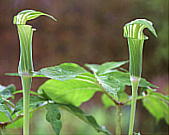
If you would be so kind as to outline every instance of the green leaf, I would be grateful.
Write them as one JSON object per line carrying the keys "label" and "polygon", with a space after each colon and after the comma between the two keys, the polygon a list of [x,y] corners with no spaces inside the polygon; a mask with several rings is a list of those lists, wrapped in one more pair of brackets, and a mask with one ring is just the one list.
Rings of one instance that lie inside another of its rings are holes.
{"label": "green leaf", "polygon": [[[125,103],[129,98],[128,94],[123,91],[124,92],[119,92],[117,93],[117,97],[113,97],[113,95],[111,96],[119,102]],[[103,94],[102,97],[102,101],[105,107],[108,108],[113,106],[117,106],[116,105],[107,95]]]}
{"label": "green leaf", "polygon": [[37,72],[36,71],[36,75],[42,75],[49,78],[57,80],[65,80],[72,79],[79,75],[83,73],[87,73],[87,71],[83,68],[76,64],[72,63],[62,63],[64,64],[59,64],[61,65],[51,67],[43,68]]}
{"label": "green leaf", "polygon": [[165,119],[166,123],[168,123],[169,125],[169,101],[168,96],[165,96],[159,93],[151,92],[150,92],[147,97],[142,100],[143,102],[144,107],[157,119],[158,122],[161,119]]}
{"label": "green leaf", "polygon": [[3,112],[0,111],[0,127],[4,127],[6,125],[3,125],[3,123],[10,120],[7,115]]}
{"label": "green leaf", "polygon": [[85,64],[86,67],[90,69],[93,73],[97,73],[99,69],[100,65],[96,64]]}
{"label": "green leaf", "polygon": [[[123,87],[126,86],[131,86],[130,77],[129,73],[122,72],[120,71],[114,70],[109,73],[104,74],[100,75],[96,75],[95,73],[95,76],[98,82],[105,90],[106,91],[111,94],[115,97],[117,97],[117,94],[120,90],[123,85]],[[142,78],[139,85],[141,87],[156,87],[156,86],[150,83],[144,79]]]}
{"label": "green leaf", "polygon": [[[30,96],[30,97],[29,111],[35,110],[37,108],[45,104],[46,102],[46,100],[37,96]],[[17,114],[15,113],[20,114],[23,112],[23,99],[21,99],[16,103],[16,107],[13,113],[13,114]]]}
{"label": "green leaf", "polygon": [[[23,118],[21,118],[17,120],[16,121],[11,123],[12,124],[7,125],[6,129],[7,128],[12,128],[12,129],[16,128],[14,129],[18,128],[22,128],[23,124]],[[18,116],[16,114],[14,115],[12,115],[12,119],[14,119]],[[31,116],[32,116],[32,115],[31,114]]]}
{"label": "green leaf", "polygon": [[160,93],[154,92],[156,91],[151,91],[149,94],[158,98],[164,102],[168,104],[169,104],[169,95],[164,95]]}
{"label": "green leaf", "polygon": [[14,17],[13,23],[18,25],[19,23],[19,25],[24,24],[22,25],[27,24],[25,23],[29,20],[36,19],[38,17],[44,15],[42,16],[46,16],[54,20],[55,22],[56,20],[53,16],[49,15],[48,14],[33,10],[24,10],[20,12],[15,16]]}
{"label": "green leaf", "polygon": [[69,112],[73,114],[83,121],[91,126],[96,130],[99,132],[102,132],[106,134],[107,135],[111,135],[111,134],[104,126],[100,126],[97,122],[94,117],[84,112],[79,108],[75,106],[71,105],[63,104],[58,104],[58,105]]}
{"label": "green leaf", "polygon": [[46,95],[52,99],[53,101],[61,103],[65,103],[72,104],[76,106],[78,106],[92,98],[95,92],[97,91],[101,91],[101,88],[92,81],[91,81],[87,79],[81,78],[76,78],[78,79],[64,80],[66,81],[50,80],[46,81],[45,83],[40,86],[39,91],[40,92],[44,91]]}
{"label": "green leaf", "polygon": [[[55,66],[43,68],[38,71],[32,73],[32,77],[45,77],[57,80],[61,80],[61,81],[75,78],[76,77],[81,74],[88,73],[88,71],[87,71],[83,68],[77,64],[71,63],[65,63]],[[6,75],[13,76],[19,76],[19,74],[17,73],[6,73]]]}
{"label": "green leaf", "polygon": [[58,109],[58,105],[54,104],[48,104],[46,108],[47,110],[46,119],[51,125],[56,134],[57,135],[61,134],[60,133],[60,131],[62,127],[61,114],[59,110]]}
{"label": "green leaf", "polygon": [[117,95],[117,93],[120,89],[121,85],[119,81],[115,78],[111,77],[110,79],[110,76],[104,75],[100,76],[102,75],[99,76],[95,75],[95,77],[96,77],[98,82],[102,87],[105,91],[115,96],[114,97],[118,96]]}
{"label": "green leaf", "polygon": [[119,67],[122,65],[123,65],[128,61],[123,61],[121,62],[108,62],[101,65],[93,64],[86,64],[85,66],[89,68],[94,74],[94,75],[97,80],[97,81],[103,89],[109,93],[115,95],[113,96],[117,95],[117,93],[120,89],[120,85],[121,85],[117,79],[113,78],[110,79],[110,76],[103,74],[106,73],[112,72],[112,69]]}
{"label": "green leaf", "polygon": [[[14,110],[11,115],[12,120],[16,119],[19,115],[21,117],[19,118],[15,121],[8,125],[7,128],[18,128],[22,127],[23,123],[23,117],[22,119],[23,109],[23,99],[20,99],[16,104],[16,108]],[[30,96],[30,103],[29,107],[30,107],[29,111],[31,112],[32,110],[32,112],[36,110],[38,108],[47,104],[46,100],[37,96]],[[5,119],[5,122],[9,121],[9,119]],[[30,118],[32,117],[32,113],[30,113]]]}
{"label": "green leaf", "polygon": [[85,66],[89,68],[89,69],[95,73],[102,74],[108,72],[113,69],[117,68],[127,63],[129,61],[120,61],[118,62],[107,62],[100,65],[96,64],[86,64]]}
{"label": "green leaf", "polygon": [[12,120],[11,119],[10,111],[9,111],[7,106],[5,104],[1,104],[0,102],[0,114],[4,116],[5,114],[5,118],[2,118],[0,117],[0,122],[3,122],[1,120],[6,120],[4,121],[8,120]]}
{"label": "green leaf", "polygon": [[[12,121],[13,122],[9,124],[5,127],[7,128],[12,128],[12,129],[16,128],[14,129],[18,128],[22,128],[23,124],[23,118],[20,114],[19,116],[19,118],[17,114],[16,114],[12,115],[12,117],[13,120],[16,119],[18,120]],[[33,113],[30,113],[30,119],[32,117]],[[8,121],[7,119],[6,121]]]}
{"label": "green leaf", "polygon": [[121,61],[119,62],[107,62],[101,65],[98,72],[100,73],[98,74],[103,73],[104,73],[112,69],[118,68],[119,67],[127,63],[129,61]]}
{"label": "green leaf", "polygon": [[1,98],[5,98],[5,99],[9,98],[13,96],[12,94],[16,89],[14,85],[12,83],[11,85],[5,86],[0,85],[0,96]]}
{"label": "green leaf", "polygon": [[[130,74],[127,72],[123,72],[116,70],[112,70],[115,68],[119,67],[124,64],[128,62],[127,61],[124,61],[120,62],[111,62],[105,63],[101,65],[93,64],[86,64],[87,67],[93,72],[95,77],[97,80],[97,81],[102,87],[106,91],[114,96],[117,96],[118,91],[119,91],[121,86],[131,86],[130,78]],[[156,86],[148,82],[144,79],[141,79],[139,86],[142,87],[156,87]]]}
{"label": "green leaf", "polygon": [[113,107],[111,106],[116,106],[116,105],[107,95],[103,94],[101,98],[103,103],[106,108]]}
{"label": "green leaf", "polygon": [[[105,74],[106,77],[107,75],[110,80],[112,79],[113,81],[115,79],[120,82],[121,85],[124,85],[131,86],[130,78],[130,74],[127,72],[115,71],[110,72],[112,73]],[[141,78],[140,82],[139,87],[151,87],[156,88],[158,87],[154,85],[147,81],[143,78]]]}

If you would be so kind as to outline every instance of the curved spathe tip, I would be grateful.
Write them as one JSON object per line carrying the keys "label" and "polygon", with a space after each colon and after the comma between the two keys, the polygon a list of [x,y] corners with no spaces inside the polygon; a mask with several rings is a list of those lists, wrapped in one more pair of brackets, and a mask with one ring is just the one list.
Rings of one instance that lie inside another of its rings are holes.
{"label": "curved spathe tip", "polygon": [[24,10],[20,12],[15,16],[14,15],[13,23],[16,24],[22,25],[23,23],[23,25],[27,23],[26,22],[30,20],[35,19],[38,17],[44,15],[42,16],[46,16],[54,20],[55,21],[57,21],[55,17],[54,19],[54,17],[50,15],[39,11],[31,10]]}
{"label": "curved spathe tip", "polygon": [[135,20],[130,22],[126,24],[125,23],[124,30],[124,37],[143,39],[147,39],[148,37],[144,35],[143,31],[146,27],[156,38],[157,36],[157,34],[154,27],[153,28],[153,23],[150,21],[146,19],[137,19]]}

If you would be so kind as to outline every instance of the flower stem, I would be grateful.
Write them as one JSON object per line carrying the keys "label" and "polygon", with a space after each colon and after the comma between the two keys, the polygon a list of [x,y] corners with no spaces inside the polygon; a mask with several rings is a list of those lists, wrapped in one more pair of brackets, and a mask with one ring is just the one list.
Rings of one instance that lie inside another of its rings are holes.
{"label": "flower stem", "polygon": [[138,87],[140,79],[136,77],[131,77],[132,91],[132,98],[131,105],[130,120],[129,131],[128,135],[133,135],[134,124],[135,118],[136,105],[137,95]]}
{"label": "flower stem", "polygon": [[32,77],[28,76],[21,76],[22,85],[23,89],[23,115],[24,113],[23,122],[23,135],[29,135],[29,108],[30,92],[32,81]]}
{"label": "flower stem", "polygon": [[120,105],[116,105],[116,135],[121,135],[122,130],[121,125],[121,109]]}
{"label": "flower stem", "polygon": [[0,128],[0,135],[4,135],[3,130],[4,129]]}

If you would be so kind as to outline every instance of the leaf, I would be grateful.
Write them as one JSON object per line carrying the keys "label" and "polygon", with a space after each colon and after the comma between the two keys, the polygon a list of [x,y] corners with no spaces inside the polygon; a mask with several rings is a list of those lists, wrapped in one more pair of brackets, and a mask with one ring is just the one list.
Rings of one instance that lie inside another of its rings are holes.
{"label": "leaf", "polygon": [[85,66],[89,68],[93,73],[97,73],[99,69],[100,65],[96,64],[85,64]]}
{"label": "leaf", "polygon": [[[130,79],[130,74],[127,72],[115,71],[110,72],[112,73],[105,74],[106,77],[107,75],[110,80],[112,79],[113,81],[115,79],[120,82],[121,85],[124,85],[131,86]],[[153,84],[152,84],[144,79],[145,78],[141,78],[139,85],[139,87],[148,87],[159,88]]]}
{"label": "leaf", "polygon": [[[117,100],[115,96],[114,98],[112,94],[112,97],[118,101],[119,102],[125,103],[129,98],[128,94],[123,91],[124,92],[118,92],[117,94],[117,98],[118,98]],[[105,107],[108,108],[113,106],[117,106],[116,105],[107,95],[103,94],[102,97],[102,101]]]}
{"label": "leaf", "polygon": [[0,97],[3,98],[7,99],[13,96],[12,94],[16,89],[14,85],[12,83],[11,85],[5,86],[0,85]]}
{"label": "leaf", "polygon": [[47,81],[39,87],[39,93],[43,91],[44,91],[44,93],[54,101],[57,102],[61,103],[65,103],[72,104],[76,106],[80,106],[82,103],[87,101],[92,98],[95,92],[97,91],[101,91],[101,88],[92,81],[82,78],[78,78],[76,79],[67,80],[63,81],[53,80],[52,79]]}
{"label": "leaf", "polygon": [[91,126],[96,130],[99,132],[102,132],[106,134],[107,135],[111,135],[111,134],[104,126],[100,126],[97,122],[94,117],[84,112],[79,108],[75,106],[68,104],[70,105],[66,104],[58,104],[58,105],[69,112],[73,114],[83,121]]}
{"label": "leaf", "polygon": [[[46,100],[37,96],[30,96],[30,100],[29,109],[31,111],[37,108],[38,107],[39,107],[45,104],[46,102]],[[23,112],[23,99],[21,99],[16,103],[16,107],[13,113],[13,114],[17,114],[15,113],[19,114]]]}
{"label": "leaf", "polygon": [[152,91],[148,94],[152,94],[151,95],[156,97],[163,101],[164,102],[168,104],[169,104],[169,95],[164,95],[160,93],[154,92],[156,91]]}
{"label": "leaf", "polygon": [[111,94],[115,96],[113,97],[117,97],[117,94],[120,89],[120,85],[121,85],[118,80],[114,78],[110,78],[109,76],[105,75],[99,76],[95,75],[95,77],[96,77],[98,82],[106,92],[107,92]]}
{"label": "leaf", "polygon": [[[38,71],[33,72],[32,77],[46,77],[52,79],[64,81],[65,80],[72,79],[76,77],[81,74],[87,73],[89,72],[85,70],[85,69],[81,67],[77,64],[71,63],[65,63],[55,66],[43,68]],[[6,73],[6,75],[11,76],[19,76],[19,74],[17,73]]]}
{"label": "leaf", "polygon": [[127,63],[129,61],[121,61],[119,62],[107,62],[101,65],[98,72],[100,73],[98,74],[103,73],[104,73],[112,69],[118,68],[119,67]]}
{"label": "leaf", "polygon": [[165,96],[159,93],[151,92],[150,92],[147,97],[142,100],[144,106],[157,120],[158,122],[161,119],[165,119],[166,123],[168,123],[169,125],[169,103],[168,96]]}
{"label": "leaf", "polygon": [[107,62],[100,65],[96,64],[86,64],[85,66],[89,68],[89,69],[95,73],[102,74],[107,72],[111,70],[119,67],[127,63],[129,61],[120,61],[118,62]]}
{"label": "leaf", "polygon": [[116,106],[116,105],[107,95],[103,94],[101,98],[103,103],[106,108],[113,107],[111,106]]}
{"label": "leaf", "polygon": [[0,122],[4,122],[1,120],[6,120],[4,121],[9,120],[11,120],[11,117],[10,112],[5,104],[1,104],[0,102],[0,114],[6,118],[1,117],[3,118],[0,117]]}
{"label": "leaf", "polygon": [[62,64],[61,64],[57,66],[50,67],[44,68],[43,68],[39,71],[35,73],[38,75],[42,75],[49,78],[57,80],[65,80],[72,79],[79,75],[83,73],[87,73],[87,71],[83,68],[76,64],[72,63],[64,63]]}
{"label": "leaf", "polygon": [[4,127],[3,123],[10,120],[8,117],[8,115],[7,117],[5,113],[0,111],[0,129],[1,127],[4,128]]}
{"label": "leaf", "polygon": [[[86,64],[87,67],[93,72],[95,77],[97,80],[97,81],[102,87],[106,91],[111,94],[115,97],[117,96],[117,94],[122,86],[131,86],[130,77],[129,73],[127,72],[123,72],[116,70],[112,70],[115,68],[119,67],[124,64],[128,62],[127,61],[124,61],[120,62],[111,62],[105,63],[101,65],[93,64]],[[144,79],[141,79],[139,86],[142,87],[156,87],[156,86],[148,82]]]}
{"label": "leaf", "polygon": [[[23,123],[23,119],[22,116],[21,115],[23,114],[23,99],[20,99],[16,104],[16,108],[14,110],[11,115],[12,119],[13,120],[17,118],[19,116],[21,116],[20,118],[8,125],[7,128],[18,128],[22,127]],[[30,106],[29,111],[31,112],[30,114],[30,118],[31,118],[33,113],[32,112],[36,110],[38,108],[47,104],[46,100],[37,96],[30,96],[30,103],[29,108]],[[10,121],[6,119],[5,121],[8,122],[6,121]]]}
{"label": "leaf", "polygon": [[59,110],[58,109],[58,105],[54,104],[48,104],[46,108],[47,110],[46,119],[51,125],[56,134],[57,135],[61,134],[60,133],[60,131],[62,127],[61,114]]}
{"label": "leaf", "polygon": [[106,75],[102,74],[104,73],[112,71],[111,69],[119,67],[127,62],[125,61],[121,62],[108,62],[101,65],[93,64],[86,64],[86,68],[87,67],[93,72],[95,77],[97,80],[97,81],[104,90],[111,94],[116,95],[117,95],[117,93],[120,89],[120,85],[119,81],[114,78],[115,79],[111,78],[110,80],[110,77]]}
{"label": "leaf", "polygon": [[33,10],[24,10],[20,12],[15,16],[14,17],[13,23],[19,25],[17,24],[22,25],[22,24],[25,25],[28,20],[36,19],[38,17],[43,15],[48,17],[54,20],[55,22],[56,20],[53,16],[49,15],[48,14]]}
{"label": "leaf", "polygon": [[[11,128],[13,129],[16,128],[14,129],[18,128],[22,128],[23,124],[23,118],[21,118],[17,120],[16,121],[11,123],[12,124],[7,125],[6,128]],[[17,116],[18,115],[12,115],[12,119],[15,119]],[[33,115],[29,116],[32,117],[32,116]]]}
{"label": "leaf", "polygon": [[[12,114],[12,119],[16,119],[17,118],[17,120],[7,125],[6,128],[11,128],[13,129],[16,128],[14,129],[18,128],[22,128],[23,124],[23,118],[20,114],[18,119],[17,117],[19,116],[15,114],[13,116]],[[30,118],[32,118],[33,113],[30,113]],[[7,120],[6,119],[6,121],[7,121]]]}
{"label": "leaf", "polygon": [[[120,71],[115,70],[105,74],[100,75],[96,75],[95,73],[95,76],[98,82],[107,92],[111,94],[115,97],[117,97],[117,93],[120,91],[121,87],[127,86],[131,86],[130,80],[130,76],[129,73],[122,72]],[[139,85],[141,87],[156,87],[156,86],[150,83],[144,79],[142,78]]]}

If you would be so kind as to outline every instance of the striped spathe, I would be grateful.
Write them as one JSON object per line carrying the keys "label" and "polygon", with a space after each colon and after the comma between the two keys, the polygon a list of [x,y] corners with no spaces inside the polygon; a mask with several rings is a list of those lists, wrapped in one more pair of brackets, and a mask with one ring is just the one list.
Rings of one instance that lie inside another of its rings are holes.
{"label": "striped spathe", "polygon": [[132,22],[126,24],[124,27],[124,37],[129,38],[138,39],[142,40],[140,39],[148,39],[148,37],[144,35],[143,31],[145,28],[149,29],[152,33],[153,35],[157,37],[157,35],[152,23],[152,22],[149,21],[145,19],[137,19],[133,21],[130,21]]}
{"label": "striped spathe", "polygon": [[20,12],[15,16],[14,17],[13,23],[16,24],[22,25],[26,24],[27,21],[34,19],[42,15],[47,16],[56,21],[56,19],[52,16],[45,13],[39,12],[41,11],[29,10],[25,10]]}

